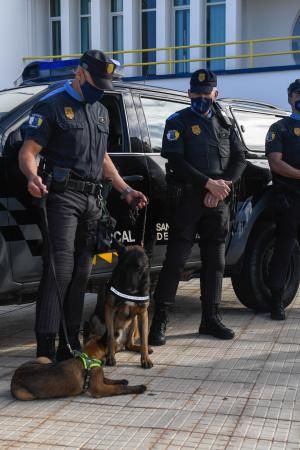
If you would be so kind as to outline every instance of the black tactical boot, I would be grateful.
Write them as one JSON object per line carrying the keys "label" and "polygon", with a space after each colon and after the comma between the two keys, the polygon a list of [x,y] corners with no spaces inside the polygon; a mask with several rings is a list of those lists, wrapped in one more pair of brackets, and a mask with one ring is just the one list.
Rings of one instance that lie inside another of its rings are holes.
{"label": "black tactical boot", "polygon": [[211,335],[220,339],[233,339],[235,335],[233,331],[225,326],[221,321],[221,317],[219,313],[217,305],[208,305],[210,306],[202,305],[202,316],[201,323],[199,329],[199,334]]}
{"label": "black tactical boot", "polygon": [[[66,360],[72,358],[73,356],[68,347],[67,346],[64,334],[62,329],[60,329],[59,338],[59,342],[55,357],[56,361],[58,362]],[[70,330],[68,337],[72,350],[76,350],[81,351],[81,346],[79,338],[79,330],[72,330],[71,332]]]}
{"label": "black tactical boot", "polygon": [[39,357],[46,357],[53,361],[54,361],[55,355],[55,335],[41,335],[37,334],[36,338],[37,340],[37,349],[36,356]]}
{"label": "black tactical boot", "polygon": [[286,317],[283,303],[282,296],[283,291],[281,290],[272,290],[272,296],[270,308],[271,314],[271,319],[274,320],[285,320]]}
{"label": "black tactical boot", "polygon": [[148,344],[154,346],[158,346],[165,345],[166,343],[166,338],[165,336],[168,319],[166,310],[160,310],[156,311],[152,319],[152,321],[148,338]]}

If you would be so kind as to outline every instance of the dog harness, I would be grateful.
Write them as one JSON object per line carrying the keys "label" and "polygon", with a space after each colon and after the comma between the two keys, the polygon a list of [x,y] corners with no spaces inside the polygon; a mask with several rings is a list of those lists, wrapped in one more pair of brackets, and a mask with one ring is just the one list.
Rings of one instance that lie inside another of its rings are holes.
{"label": "dog harness", "polygon": [[[116,289],[112,286],[110,286],[109,290],[114,294],[121,299],[123,299],[132,301],[136,303],[140,303],[149,301],[150,298],[149,295],[145,296],[139,296],[129,295],[121,292]],[[121,301],[123,300],[119,300]]]}
{"label": "dog harness", "polygon": [[85,371],[85,376],[84,380],[83,391],[84,393],[88,390],[91,376],[91,369],[94,368],[98,367],[102,367],[103,363],[102,360],[97,359],[95,358],[91,358],[85,353],[74,350],[73,352],[75,359],[80,359],[83,364]]}

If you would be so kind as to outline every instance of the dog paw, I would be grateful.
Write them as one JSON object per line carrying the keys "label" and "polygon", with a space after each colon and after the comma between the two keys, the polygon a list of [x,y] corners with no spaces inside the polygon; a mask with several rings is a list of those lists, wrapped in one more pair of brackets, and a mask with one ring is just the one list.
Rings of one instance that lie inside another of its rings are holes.
{"label": "dog paw", "polygon": [[106,365],[109,366],[116,366],[116,360],[114,356],[108,356],[106,359]]}
{"label": "dog paw", "polygon": [[153,367],[153,364],[151,360],[149,359],[145,360],[141,360],[141,367],[145,369],[149,369]]}
{"label": "dog paw", "polygon": [[148,347],[148,353],[151,354],[153,353],[153,349],[150,347]]}
{"label": "dog paw", "polygon": [[148,388],[144,385],[141,385],[141,388],[140,393],[142,393],[146,391],[147,389]]}
{"label": "dog paw", "polygon": [[120,384],[124,385],[128,385],[128,380],[124,379],[122,379],[121,381],[120,379]]}

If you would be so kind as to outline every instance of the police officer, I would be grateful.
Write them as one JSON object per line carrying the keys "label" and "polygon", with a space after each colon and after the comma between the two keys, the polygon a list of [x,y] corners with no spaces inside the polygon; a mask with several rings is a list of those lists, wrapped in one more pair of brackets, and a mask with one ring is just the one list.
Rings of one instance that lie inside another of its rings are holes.
{"label": "police officer", "polygon": [[[64,303],[64,310],[69,340],[72,348],[80,350],[79,332],[86,286],[90,272],[96,231],[100,215],[99,203],[100,195],[100,181],[104,178],[111,178],[113,186],[129,204],[135,203],[142,208],[146,202],[145,195],[130,188],[120,176],[106,151],[109,128],[108,111],[100,102],[105,90],[113,89],[112,78],[116,64],[101,51],[91,50],[82,55],[73,81],[50,93],[35,105],[30,116],[24,144],[20,151],[19,163],[21,170],[28,179],[28,190],[32,196],[38,198],[47,194],[47,214],[50,239],[58,284]],[[37,304],[35,329],[37,342],[37,356],[55,357],[55,338],[58,331],[61,317],[60,304],[48,255],[45,259]],[[38,173],[36,158],[41,153],[44,159],[43,168],[45,174],[51,174],[52,181],[49,189]],[[56,354],[56,360],[63,360],[70,356],[61,328],[59,344]]]}
{"label": "police officer", "polygon": [[221,298],[222,283],[225,261],[225,240],[228,233],[229,213],[229,198],[233,183],[239,179],[245,167],[244,149],[229,119],[215,102],[218,94],[216,74],[208,70],[198,70],[192,74],[188,93],[191,100],[191,106],[173,114],[166,121],[161,154],[168,160],[167,183],[175,179],[175,185],[181,189],[181,198],[171,217],[167,253],[154,295],[155,309],[149,335],[149,343],[153,345],[164,345],[166,341],[165,337],[168,307],[174,303],[181,272],[189,254],[197,233],[199,233],[202,265],[200,280],[201,285],[202,319],[199,330],[199,334],[208,334],[223,339],[230,339],[234,337],[233,331],[225,327],[220,320],[218,309]]}
{"label": "police officer", "polygon": [[272,295],[271,310],[271,318],[274,320],[285,320],[285,314],[283,300],[283,295],[284,287],[290,260],[294,246],[297,240],[300,222],[300,79],[297,79],[288,86],[288,101],[292,109],[292,114],[272,124],[266,136],[266,152],[273,177],[273,201],[276,225],[276,237],[275,246],[270,268],[270,272],[269,283]]}

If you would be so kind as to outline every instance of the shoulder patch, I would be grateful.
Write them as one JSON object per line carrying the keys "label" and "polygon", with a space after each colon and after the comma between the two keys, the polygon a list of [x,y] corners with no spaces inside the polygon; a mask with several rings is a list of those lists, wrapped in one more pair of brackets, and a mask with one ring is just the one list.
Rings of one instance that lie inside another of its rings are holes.
{"label": "shoulder patch", "polygon": [[43,116],[39,115],[41,114],[36,114],[34,113],[30,115],[28,125],[29,123],[29,127],[34,128],[38,128],[42,125],[43,121]]}
{"label": "shoulder patch", "polygon": [[276,136],[276,133],[271,131],[270,130],[267,134],[266,138],[266,142],[270,142],[274,140]]}
{"label": "shoulder patch", "polygon": [[177,130],[168,130],[167,134],[166,134],[168,142],[169,141],[174,141],[178,140],[178,139],[180,136],[180,132]]}

